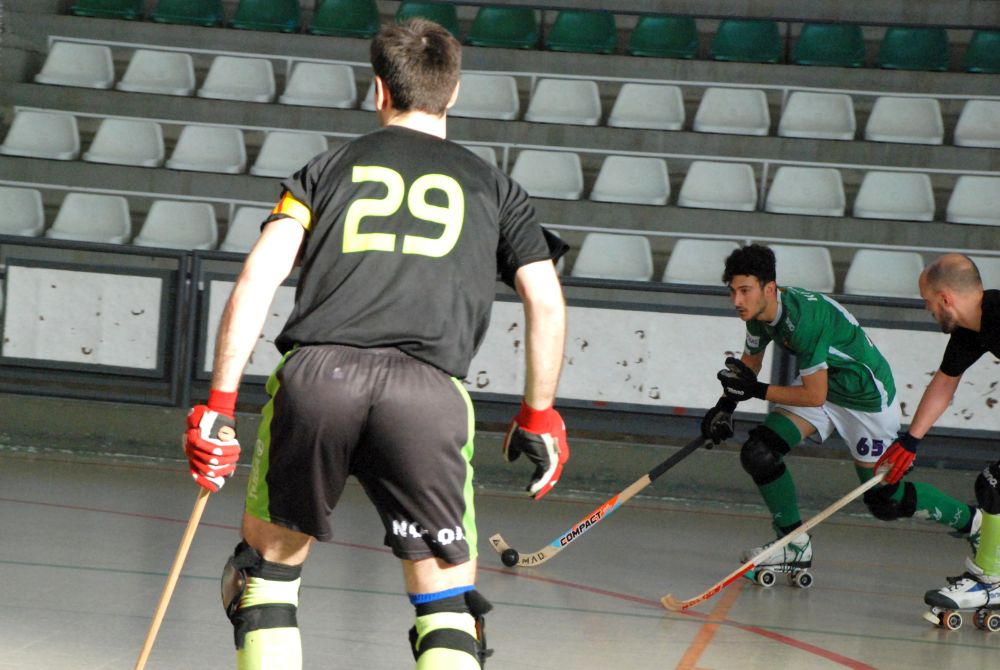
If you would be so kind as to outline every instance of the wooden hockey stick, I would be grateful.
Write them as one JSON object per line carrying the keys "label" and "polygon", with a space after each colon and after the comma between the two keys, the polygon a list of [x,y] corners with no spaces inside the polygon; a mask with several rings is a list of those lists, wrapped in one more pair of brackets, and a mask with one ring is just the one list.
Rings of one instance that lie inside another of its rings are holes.
{"label": "wooden hockey stick", "polygon": [[677,600],[670,593],[660,599],[664,607],[672,611],[682,611],[707,600],[751,570],[758,566],[759,562],[790,543],[796,535],[808,531],[846,505],[883,481],[886,472],[882,471],[871,479],[857,487],[811,518],[805,522],[792,533],[784,536],[753,557],[723,579],[698,596],[685,600]]}
{"label": "wooden hockey stick", "polygon": [[209,496],[210,490],[199,487],[199,493],[166,581],[144,643],[135,666],[135,670],[143,670],[150,654],[170,600]]}
{"label": "wooden hockey stick", "polygon": [[706,438],[699,436],[630,485],[540,550],[527,554],[521,554],[507,543],[499,533],[490,536],[490,542],[496,552],[501,555],[502,562],[509,567],[516,565],[523,567],[535,567],[547,561],[576,539],[608,516],[619,507],[705,443]]}

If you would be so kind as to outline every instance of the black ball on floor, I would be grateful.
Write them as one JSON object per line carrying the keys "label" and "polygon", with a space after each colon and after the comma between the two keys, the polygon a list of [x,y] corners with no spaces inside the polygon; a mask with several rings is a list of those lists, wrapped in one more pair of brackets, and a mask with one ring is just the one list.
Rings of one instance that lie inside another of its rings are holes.
{"label": "black ball on floor", "polygon": [[517,565],[519,558],[518,552],[512,548],[508,548],[501,553],[501,561],[505,566],[510,567]]}

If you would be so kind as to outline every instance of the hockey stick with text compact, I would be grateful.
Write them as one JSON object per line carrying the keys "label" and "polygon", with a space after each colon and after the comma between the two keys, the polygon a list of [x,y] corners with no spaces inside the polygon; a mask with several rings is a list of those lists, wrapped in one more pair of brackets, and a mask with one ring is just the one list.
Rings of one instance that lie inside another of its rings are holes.
{"label": "hockey stick with text compact", "polygon": [[199,493],[170,570],[145,640],[136,663],[135,670],[142,670],[145,666],[151,651],[171,597],[202,515],[210,493],[208,489],[200,488]]}
{"label": "hockey stick with text compact", "polygon": [[611,498],[586,517],[544,547],[534,552],[522,554],[508,544],[498,532],[489,538],[491,545],[501,557],[501,561],[507,566],[534,567],[540,565],[553,557],[569,544],[589,530],[679,462],[703,445],[707,440],[703,437],[699,436],[641,477],[625,489]]}
{"label": "hockey stick with text compact", "polygon": [[857,487],[811,518],[798,527],[794,532],[784,536],[756,555],[703,593],[687,600],[677,600],[670,593],[660,599],[665,608],[674,611],[682,611],[707,600],[751,570],[757,567],[759,563],[791,542],[796,535],[808,531],[843,507],[883,481],[885,474],[881,469],[873,478]]}

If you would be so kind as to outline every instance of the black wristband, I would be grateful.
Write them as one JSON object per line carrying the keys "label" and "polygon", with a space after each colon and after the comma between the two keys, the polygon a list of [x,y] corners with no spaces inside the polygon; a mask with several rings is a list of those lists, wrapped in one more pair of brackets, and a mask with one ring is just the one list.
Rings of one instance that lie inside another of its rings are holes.
{"label": "black wristband", "polygon": [[766,397],[769,386],[769,384],[758,382],[752,387],[751,396],[759,399],[766,400]]}
{"label": "black wristband", "polygon": [[921,439],[915,437],[908,432],[903,432],[898,435],[897,440],[903,448],[914,454]]}

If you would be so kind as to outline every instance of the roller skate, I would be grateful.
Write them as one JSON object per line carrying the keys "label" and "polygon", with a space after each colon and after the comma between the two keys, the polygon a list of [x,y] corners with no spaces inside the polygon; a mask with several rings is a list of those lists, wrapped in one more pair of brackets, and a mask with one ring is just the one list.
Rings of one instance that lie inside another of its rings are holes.
{"label": "roller skate", "polygon": [[956,630],[962,626],[963,622],[961,611],[974,611],[973,620],[976,627],[989,632],[1000,632],[1000,576],[984,575],[982,570],[970,558],[966,562],[968,570],[961,576],[948,578],[949,585],[941,589],[928,591],[924,598],[926,604],[931,606],[931,610],[922,616],[930,622],[948,630]]}
{"label": "roller skate", "polygon": [[[809,588],[813,583],[813,577],[810,571],[812,555],[811,536],[807,533],[798,533],[787,545],[760,560],[754,568],[744,574],[747,578],[766,588],[773,586],[777,579],[777,573],[785,573],[790,584],[802,588]],[[740,561],[747,562],[766,550],[778,540],[746,550],[740,556]]]}

